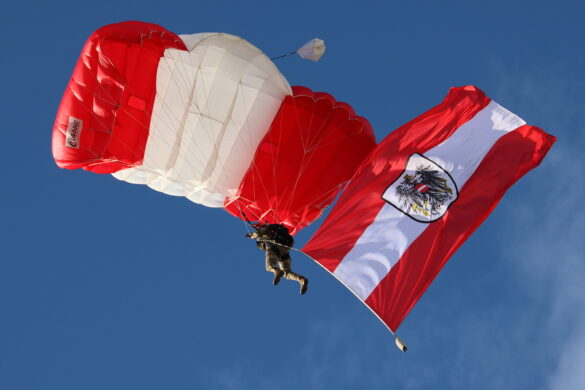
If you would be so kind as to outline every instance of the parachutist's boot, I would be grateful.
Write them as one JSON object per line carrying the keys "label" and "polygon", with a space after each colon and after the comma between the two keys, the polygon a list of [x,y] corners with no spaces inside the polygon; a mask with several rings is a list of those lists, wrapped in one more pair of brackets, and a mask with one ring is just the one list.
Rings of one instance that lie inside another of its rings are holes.
{"label": "parachutist's boot", "polygon": [[304,277],[302,277],[299,282],[300,284],[300,294],[302,295],[306,293],[308,286],[308,279]]}
{"label": "parachutist's boot", "polygon": [[281,278],[284,274],[285,273],[281,270],[277,270],[279,271],[274,272],[274,276],[273,285],[275,285],[276,286],[279,282]]}

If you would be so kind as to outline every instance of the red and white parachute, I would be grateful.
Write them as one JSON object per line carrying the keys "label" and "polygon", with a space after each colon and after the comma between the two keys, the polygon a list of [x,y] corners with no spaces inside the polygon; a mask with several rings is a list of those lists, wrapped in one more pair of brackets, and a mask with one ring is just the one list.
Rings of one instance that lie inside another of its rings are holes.
{"label": "red and white parachute", "polygon": [[[213,207],[222,207],[237,217],[283,224],[295,233],[316,219],[352,176],[356,168],[375,145],[375,137],[367,120],[356,115],[348,104],[337,102],[330,94],[314,92],[304,87],[291,87],[270,59],[258,49],[240,37],[222,33],[204,33],[179,36],[157,25],[140,22],[124,22],[103,27],[90,36],[81,54],[59,108],[53,131],[53,155],[58,166],[70,169],[80,168],[98,173],[112,173],[116,178],[132,183],[143,184],[166,194],[186,197],[194,202]],[[323,42],[318,40],[315,51],[310,59],[318,59],[324,50]]]}

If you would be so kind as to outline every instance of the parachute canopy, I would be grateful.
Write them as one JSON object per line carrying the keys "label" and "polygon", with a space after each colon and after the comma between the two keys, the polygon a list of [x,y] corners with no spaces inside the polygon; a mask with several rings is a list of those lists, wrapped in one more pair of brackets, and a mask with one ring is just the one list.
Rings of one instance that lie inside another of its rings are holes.
{"label": "parachute canopy", "polygon": [[335,197],[363,159],[376,144],[368,121],[357,116],[347,104],[337,102],[332,96],[300,87],[292,88],[270,59],[254,46],[242,38],[222,33],[204,33],[178,36],[157,25],[139,22],[124,22],[100,28],[88,39],[63,98],[53,130],[53,153],[58,166],[70,169],[82,168],[98,173],[113,173],[116,178],[132,183],[143,184],[170,195],[183,196],[197,203],[212,207],[224,207],[235,216],[284,224],[294,233],[314,220]]}

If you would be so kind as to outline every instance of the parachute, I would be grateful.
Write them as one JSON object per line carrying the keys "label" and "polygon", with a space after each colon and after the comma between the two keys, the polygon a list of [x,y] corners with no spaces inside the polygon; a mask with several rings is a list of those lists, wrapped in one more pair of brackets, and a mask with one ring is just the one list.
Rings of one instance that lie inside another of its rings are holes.
{"label": "parachute", "polygon": [[155,190],[174,196],[183,196],[194,202],[210,207],[223,207],[236,217],[283,224],[294,234],[315,220],[332,201],[376,143],[372,129],[367,120],[356,115],[349,105],[338,102],[329,94],[316,92],[304,87],[291,87],[272,61],[257,48],[242,38],[223,33],[203,33],[179,36],[157,25],[140,22],[124,22],[99,28],[87,41],[62,100],[53,129],[53,155],[58,166],[69,169],[83,169],[97,173],[111,173],[118,179],[131,183],[146,185]]}

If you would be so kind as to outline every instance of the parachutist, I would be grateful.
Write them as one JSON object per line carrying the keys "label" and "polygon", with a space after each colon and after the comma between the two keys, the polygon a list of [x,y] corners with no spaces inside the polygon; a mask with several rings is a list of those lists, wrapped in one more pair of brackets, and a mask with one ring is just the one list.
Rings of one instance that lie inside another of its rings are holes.
{"label": "parachutist", "polygon": [[257,247],[265,252],[266,260],[266,271],[274,273],[273,285],[277,285],[282,277],[289,280],[297,281],[300,285],[300,295],[305,294],[308,287],[308,280],[307,278],[292,271],[291,264],[290,250],[294,244],[294,240],[285,226],[278,224],[259,224],[251,225],[255,228],[255,232],[246,234],[246,237],[256,240]]}

